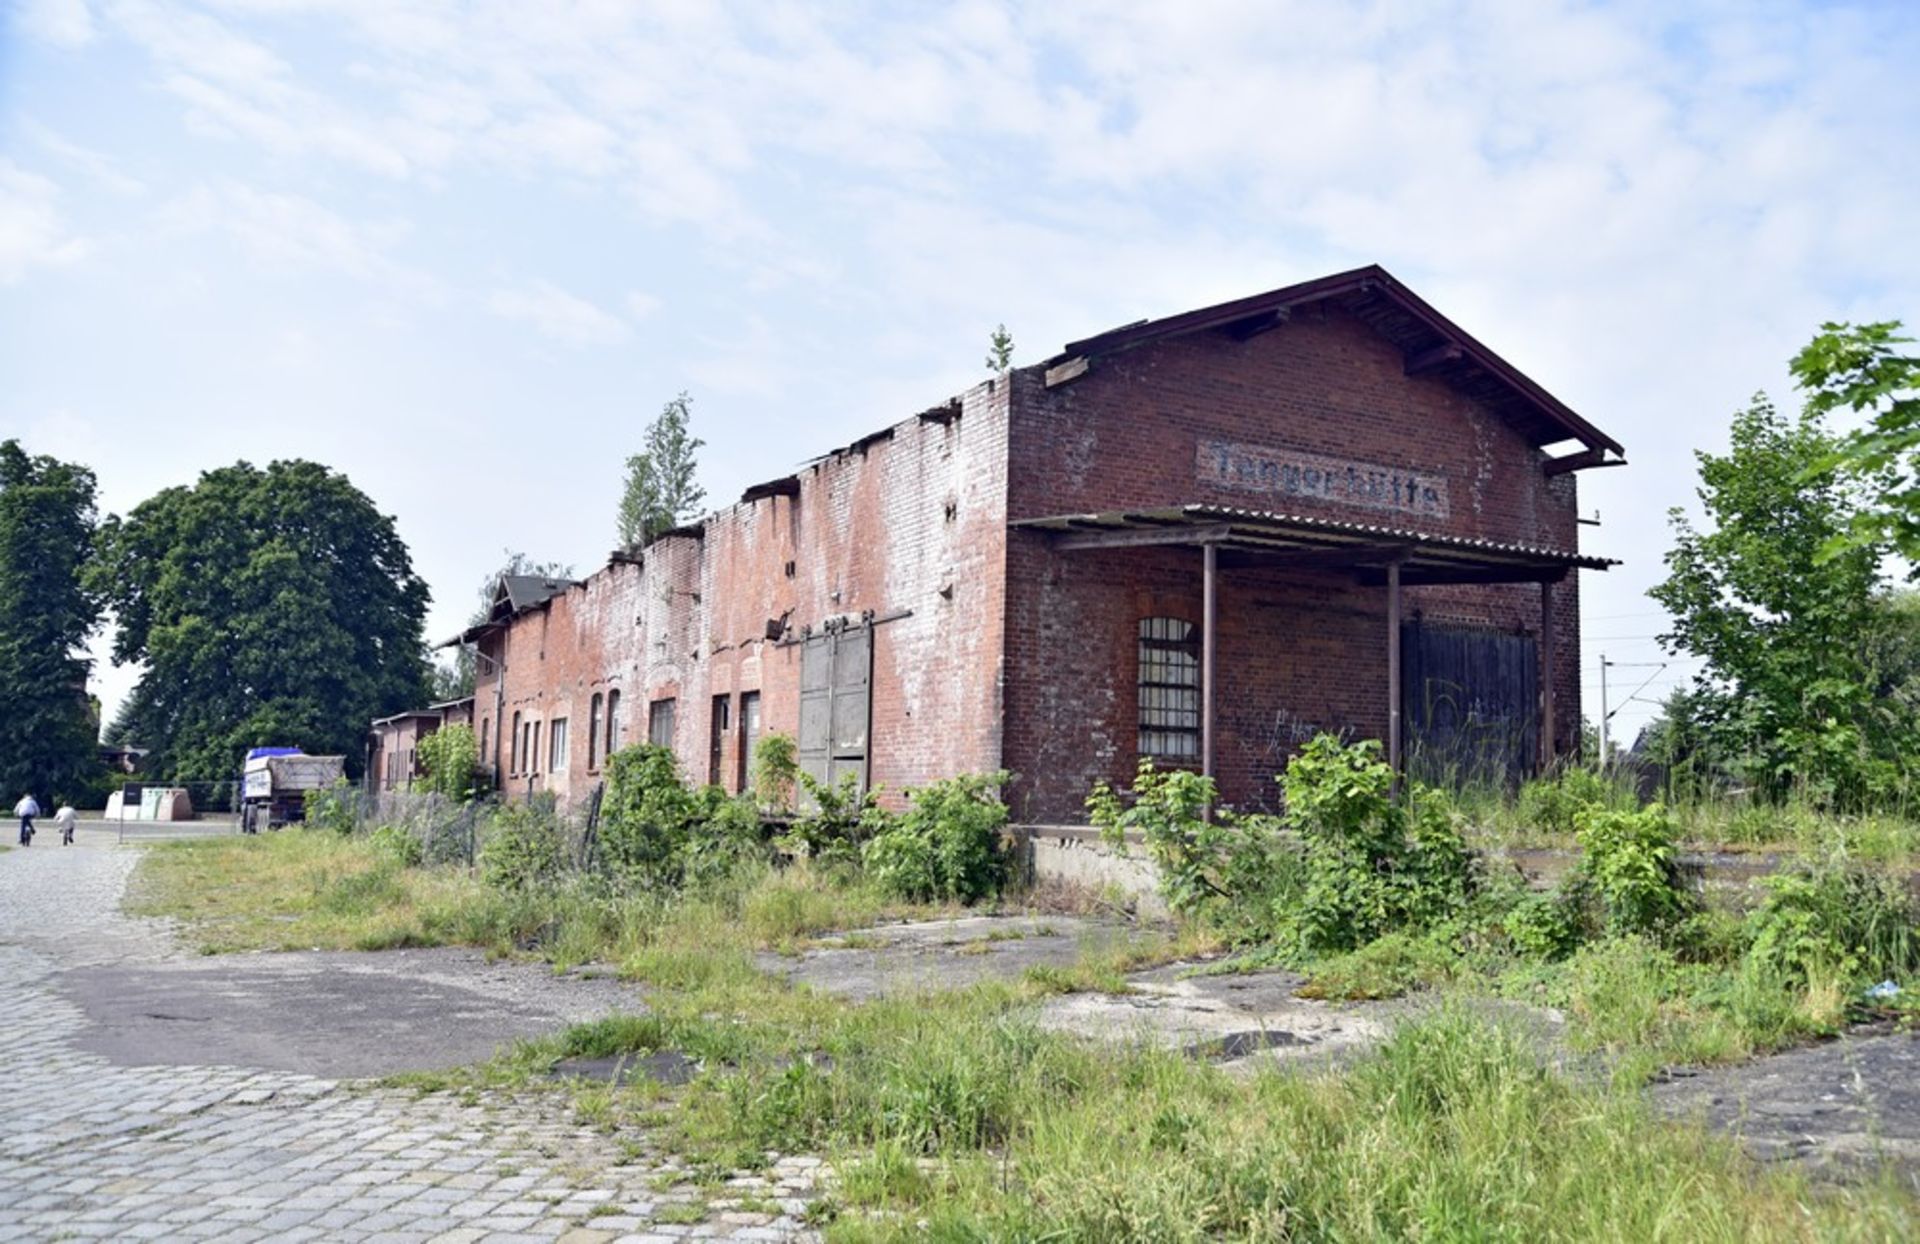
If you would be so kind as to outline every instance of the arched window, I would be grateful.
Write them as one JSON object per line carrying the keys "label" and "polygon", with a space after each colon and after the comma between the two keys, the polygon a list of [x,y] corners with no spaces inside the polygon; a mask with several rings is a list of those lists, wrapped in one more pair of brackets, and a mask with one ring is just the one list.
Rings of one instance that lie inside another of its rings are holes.
{"label": "arched window", "polygon": [[1142,755],[1184,762],[1198,759],[1200,748],[1200,657],[1197,627],[1174,617],[1143,618],[1139,624],[1138,655],[1138,749]]}
{"label": "arched window", "polygon": [[621,692],[616,689],[608,692],[605,754],[610,757],[620,749],[622,740],[622,723],[620,715]]}
{"label": "arched window", "polygon": [[603,711],[603,696],[596,692],[591,698],[587,733],[588,749],[587,765],[590,772],[599,768]]}
{"label": "arched window", "polygon": [[521,714],[517,711],[513,714],[512,723],[512,732],[509,743],[510,751],[510,759],[509,772],[517,774],[521,770],[522,750],[522,731]]}

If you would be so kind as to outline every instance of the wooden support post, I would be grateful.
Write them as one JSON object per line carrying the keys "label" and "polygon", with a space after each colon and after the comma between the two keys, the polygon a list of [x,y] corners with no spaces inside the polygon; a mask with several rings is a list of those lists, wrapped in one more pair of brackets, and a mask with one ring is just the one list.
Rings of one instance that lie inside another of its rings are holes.
{"label": "wooden support post", "polygon": [[1554,679],[1556,664],[1557,633],[1554,617],[1555,592],[1553,582],[1543,581],[1541,585],[1540,663],[1541,711],[1540,767],[1542,774],[1552,769],[1556,756],[1557,729]]}
{"label": "wooden support post", "polygon": [[1214,769],[1213,725],[1214,717],[1216,626],[1217,545],[1210,542],[1203,545],[1203,616],[1201,646],[1201,754],[1203,776],[1212,777]]}
{"label": "wooden support post", "polygon": [[1388,603],[1388,737],[1387,744],[1389,764],[1394,774],[1394,787],[1397,795],[1401,770],[1402,682],[1401,624],[1402,610],[1400,561],[1394,560],[1386,567]]}

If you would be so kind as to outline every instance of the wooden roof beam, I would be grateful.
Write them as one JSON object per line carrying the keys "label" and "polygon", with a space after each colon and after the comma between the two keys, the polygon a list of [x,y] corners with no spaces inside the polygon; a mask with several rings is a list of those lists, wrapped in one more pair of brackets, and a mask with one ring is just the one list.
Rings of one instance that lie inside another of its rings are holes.
{"label": "wooden roof beam", "polygon": [[1566,473],[1588,469],[1622,466],[1627,464],[1625,457],[1609,458],[1605,449],[1596,447],[1546,460],[1543,465],[1544,473],[1550,477]]}
{"label": "wooden roof beam", "polygon": [[1460,361],[1465,357],[1465,350],[1456,343],[1448,342],[1431,348],[1409,353],[1404,359],[1404,374],[1410,377],[1420,375]]}
{"label": "wooden roof beam", "polygon": [[1235,341],[1243,343],[1286,323],[1291,318],[1291,307],[1283,306],[1237,321],[1222,326],[1222,331]]}

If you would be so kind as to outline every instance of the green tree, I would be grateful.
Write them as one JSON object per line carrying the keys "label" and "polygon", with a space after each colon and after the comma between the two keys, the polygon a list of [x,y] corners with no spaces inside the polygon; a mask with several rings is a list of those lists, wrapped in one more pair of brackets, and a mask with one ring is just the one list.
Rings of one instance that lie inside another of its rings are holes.
{"label": "green tree", "polygon": [[1835,469],[1863,483],[1869,495],[1846,531],[1829,542],[1824,552],[1831,557],[1844,548],[1891,546],[1911,563],[1920,564],[1920,356],[1902,351],[1914,339],[1900,335],[1898,320],[1858,325],[1830,322],[1793,360],[1790,367],[1807,398],[1808,410],[1822,415],[1842,408],[1868,417],[1866,425],[1840,440],[1827,457],[1805,468],[1813,477]]}
{"label": "green tree", "polygon": [[100,603],[83,578],[96,536],[95,479],[90,470],[45,456],[29,456],[16,440],[0,441],[0,790],[8,802],[31,790],[44,800],[57,794],[80,799],[82,786],[97,776],[96,723],[87,694],[88,661],[78,654],[97,623]]}
{"label": "green tree", "polygon": [[259,469],[245,462],[205,473],[196,485],[167,489],[104,527],[94,581],[117,613],[114,660],[145,665],[126,713],[134,736],[153,750],[150,760],[158,775],[184,780],[230,778],[250,745],[297,745],[312,753],[343,754],[357,773],[368,720],[420,704],[428,688],[422,625],[429,596],[393,523],[344,476],[312,462],[285,461]]}
{"label": "green tree", "polygon": [[690,397],[684,392],[668,402],[646,431],[644,451],[627,459],[627,477],[617,516],[617,537],[621,548],[645,544],[696,516],[706,494],[696,481],[697,452],[705,443],[690,433]]}
{"label": "green tree", "polygon": [[[476,608],[467,621],[469,628],[485,622],[490,614],[501,577],[521,575],[573,579],[574,571],[572,565],[553,561],[535,561],[521,551],[505,550],[503,564],[483,580],[478,587]],[[476,654],[473,646],[462,644],[455,648],[450,659],[434,663],[430,672],[430,694],[435,704],[473,695],[476,677]]]}
{"label": "green tree", "polygon": [[1003,375],[1011,368],[1014,345],[1012,336],[1003,323],[998,325],[990,337],[989,351],[984,364],[997,375]]}
{"label": "green tree", "polygon": [[1834,555],[1822,555],[1841,534],[1854,529],[1862,501],[1860,490],[1831,466],[1807,473],[1807,463],[1832,463],[1837,444],[1817,408],[1787,419],[1762,396],[1734,418],[1728,454],[1699,453],[1699,497],[1711,527],[1698,531],[1679,508],[1669,511],[1676,542],[1666,558],[1669,576],[1650,593],[1675,619],[1665,645],[1704,657],[1703,694],[1688,710],[1717,731],[1723,754],[1732,755],[1762,792],[1775,799],[1797,790],[1824,802],[1858,806],[1890,788],[1904,744],[1882,728],[1869,662],[1882,584],[1884,545],[1861,541]]}

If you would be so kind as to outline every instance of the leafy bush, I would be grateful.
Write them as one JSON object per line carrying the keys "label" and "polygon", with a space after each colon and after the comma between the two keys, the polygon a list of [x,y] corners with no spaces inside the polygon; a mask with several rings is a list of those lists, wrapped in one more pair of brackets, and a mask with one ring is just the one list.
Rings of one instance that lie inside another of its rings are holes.
{"label": "leafy bush", "polygon": [[478,786],[479,755],[476,737],[471,727],[458,724],[442,727],[419,741],[416,751],[426,773],[419,785],[425,789],[461,801],[472,798]]}
{"label": "leafy bush", "polygon": [[671,889],[683,881],[687,845],[694,828],[702,822],[703,806],[698,796],[682,781],[673,752],[664,746],[644,744],[623,749],[609,758],[599,832],[600,858],[606,870],[621,882],[649,889]]}
{"label": "leafy bush", "polygon": [[1139,833],[1159,874],[1162,895],[1176,913],[1207,918],[1236,941],[1258,941],[1271,936],[1277,913],[1291,908],[1301,889],[1299,851],[1284,838],[1277,820],[1264,816],[1236,817],[1223,812],[1210,820],[1205,813],[1217,794],[1212,779],[1184,770],[1159,770],[1150,758],[1140,759],[1131,791],[1118,792],[1101,782],[1086,799],[1091,821],[1109,844],[1124,850],[1129,835]]}
{"label": "leafy bush", "polygon": [[304,823],[310,827],[328,830],[343,835],[352,834],[357,827],[359,816],[359,796],[354,787],[343,778],[326,788],[307,792],[303,800]]}
{"label": "leafy bush", "polygon": [[1577,836],[1582,852],[1578,879],[1589,883],[1600,904],[1606,927],[1614,933],[1656,935],[1670,931],[1691,912],[1696,904],[1679,871],[1674,828],[1662,805],[1656,803],[1638,811],[1611,810],[1590,806],[1576,818]]}
{"label": "leafy bush", "polygon": [[1525,954],[1547,959],[1561,959],[1574,952],[1584,938],[1582,915],[1577,906],[1563,893],[1530,895],[1520,900],[1505,916],[1504,929],[1515,948]]}
{"label": "leafy bush", "polygon": [[369,838],[371,845],[381,854],[401,867],[417,867],[422,863],[424,855],[423,845],[418,838],[401,827],[392,825],[384,825],[375,829]]}
{"label": "leafy bush", "polygon": [[802,772],[798,779],[812,807],[798,816],[781,842],[784,848],[829,868],[852,869],[860,865],[862,844],[891,825],[892,817],[879,807],[877,790],[860,791],[858,775],[847,773],[830,785]]}
{"label": "leafy bush", "polygon": [[1866,976],[1903,978],[1920,970],[1920,913],[1896,881],[1841,864],[1831,864],[1817,869],[1774,874],[1764,879],[1768,897],[1747,919],[1752,941],[1747,956],[1754,963],[1804,985],[1825,973],[1852,980]]}
{"label": "leafy bush", "polygon": [[696,822],[690,827],[681,850],[681,874],[685,885],[708,888],[729,879],[744,863],[765,858],[761,814],[753,799],[745,795],[730,797],[718,786],[707,786],[697,796],[699,804]]}
{"label": "leafy bush", "polygon": [[764,735],[755,743],[751,760],[752,794],[760,807],[773,814],[785,814],[791,811],[799,775],[795,742],[792,736],[777,732]]}
{"label": "leafy bush", "polygon": [[1397,928],[1425,928],[1460,908],[1471,894],[1472,880],[1465,844],[1445,799],[1414,786],[1401,804],[1392,799],[1393,772],[1380,758],[1381,744],[1370,740],[1347,745],[1325,734],[1315,737],[1293,758],[1281,780],[1286,796],[1285,823],[1300,836],[1304,851],[1305,885],[1294,923],[1300,947],[1309,952],[1351,950]]}
{"label": "leafy bush", "polygon": [[1313,966],[1310,981],[1296,992],[1303,997],[1333,1000],[1372,1000],[1396,997],[1414,988],[1443,983],[1452,977],[1460,957],[1452,947],[1434,938],[1396,932],[1385,935],[1356,950]]}
{"label": "leafy bush", "polygon": [[960,775],[908,792],[909,810],[881,828],[863,848],[863,862],[868,873],[883,889],[908,900],[947,899],[970,903],[998,892],[1006,880],[1008,860],[999,834],[1007,819],[1008,811],[997,795],[1010,776],[1004,771],[986,775]]}
{"label": "leafy bush", "polygon": [[1149,759],[1140,762],[1130,800],[1102,784],[1088,798],[1089,815],[1108,841],[1122,846],[1129,831],[1141,834],[1160,873],[1162,892],[1174,911],[1208,914],[1235,941],[1276,940],[1285,952],[1312,954],[1353,950],[1394,929],[1428,929],[1459,912],[1475,890],[1470,857],[1447,798],[1414,785],[1401,803],[1392,798],[1393,775],[1376,741],[1346,745],[1331,735],[1320,735],[1293,758],[1281,779],[1287,804],[1283,818],[1205,814],[1216,793],[1212,780],[1186,771],[1158,771]]}
{"label": "leafy bush", "polygon": [[482,877],[489,886],[506,891],[523,891],[551,884],[559,874],[562,855],[560,826],[550,807],[532,803],[503,805],[492,817],[478,857]]}
{"label": "leafy bush", "polygon": [[1532,779],[1522,785],[1516,803],[1516,813],[1524,826],[1541,832],[1568,835],[1576,833],[1579,815],[1591,808],[1621,807],[1623,792],[1600,773],[1586,767],[1575,766],[1566,768],[1551,776]]}

